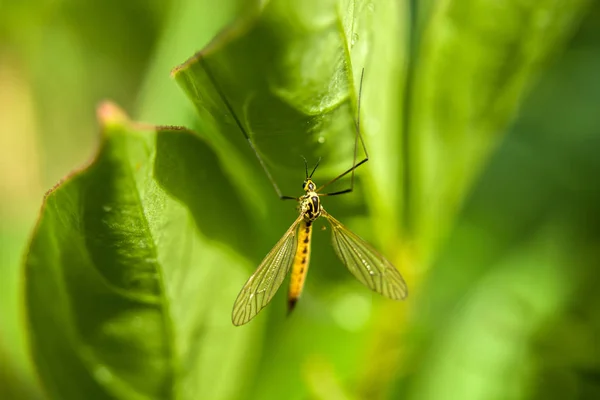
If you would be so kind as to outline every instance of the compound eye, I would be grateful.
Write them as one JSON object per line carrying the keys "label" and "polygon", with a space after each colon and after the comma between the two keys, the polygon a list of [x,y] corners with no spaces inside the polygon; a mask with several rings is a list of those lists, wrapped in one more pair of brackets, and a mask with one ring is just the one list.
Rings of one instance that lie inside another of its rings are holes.
{"label": "compound eye", "polygon": [[306,186],[306,181],[304,181],[302,185],[302,189],[304,190]]}

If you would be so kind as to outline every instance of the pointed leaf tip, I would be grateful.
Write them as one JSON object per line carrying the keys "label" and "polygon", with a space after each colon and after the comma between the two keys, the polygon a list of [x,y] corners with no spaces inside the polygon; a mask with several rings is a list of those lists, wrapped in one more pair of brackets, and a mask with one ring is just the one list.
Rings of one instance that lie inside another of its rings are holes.
{"label": "pointed leaf tip", "polygon": [[115,104],[109,101],[104,101],[98,106],[96,114],[99,122],[101,126],[105,127],[111,125],[123,125],[129,123],[129,118],[125,112],[119,107]]}

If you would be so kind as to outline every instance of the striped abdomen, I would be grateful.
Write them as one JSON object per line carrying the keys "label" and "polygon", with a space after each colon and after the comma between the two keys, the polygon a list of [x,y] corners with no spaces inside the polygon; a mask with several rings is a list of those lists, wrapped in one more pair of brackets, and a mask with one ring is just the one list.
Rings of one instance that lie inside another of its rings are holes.
{"label": "striped abdomen", "polygon": [[312,221],[302,220],[298,228],[297,240],[298,240],[296,252],[292,268],[288,296],[288,312],[292,311],[296,303],[302,292],[309,265],[310,255],[310,243],[312,231]]}

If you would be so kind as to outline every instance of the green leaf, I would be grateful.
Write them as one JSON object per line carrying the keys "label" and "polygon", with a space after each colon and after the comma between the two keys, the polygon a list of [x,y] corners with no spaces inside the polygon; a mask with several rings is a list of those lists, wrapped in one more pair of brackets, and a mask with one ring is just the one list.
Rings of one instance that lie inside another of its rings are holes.
{"label": "green leaf", "polygon": [[[322,161],[315,177],[318,184],[325,183],[352,166],[356,136],[355,129],[361,73],[365,68],[361,104],[361,129],[371,161],[356,171],[357,183],[353,195],[340,197],[323,205],[327,208],[332,207],[337,215],[349,214],[354,217],[364,214],[364,203],[375,212],[370,222],[376,229],[364,229],[359,233],[382,243],[381,250],[391,258],[399,261],[398,251],[402,225],[400,209],[404,201],[401,167],[398,104],[403,88],[403,21],[405,10],[396,2],[342,1],[334,0],[305,2],[271,1],[226,29],[208,46],[172,72],[194,104],[201,118],[202,133],[218,152],[229,174],[245,194],[245,199],[254,206],[260,227],[268,217],[269,227],[264,227],[265,237],[281,234],[291,221],[289,214],[279,214],[286,208],[276,202],[277,197],[251,147],[256,149],[283,195],[298,196],[303,176],[302,156],[307,157],[310,167],[322,156]],[[350,175],[326,189],[332,192],[350,187]],[[365,156],[359,144],[357,162]],[[348,211],[348,203],[355,207]],[[338,204],[346,204],[345,210]]]}
{"label": "green leaf", "polygon": [[409,222],[423,258],[430,259],[444,237],[473,182],[479,175],[489,156],[514,116],[524,95],[540,69],[570,35],[588,2],[584,0],[565,2],[557,0],[496,2],[481,0],[463,1],[437,1],[431,8],[429,17],[424,26],[417,52],[411,100],[408,142],[410,201],[408,213],[412,218]]}
{"label": "green leaf", "polygon": [[404,237],[404,216],[402,212],[406,202],[404,171],[402,128],[405,117],[402,112],[406,87],[409,43],[410,10],[407,2],[387,1],[356,1],[339,3],[348,10],[345,16],[346,35],[350,38],[348,53],[352,61],[354,83],[359,82],[362,67],[364,70],[364,78],[361,101],[361,120],[362,134],[367,143],[369,155],[369,163],[356,172],[364,181],[364,194],[371,212],[369,222],[384,253],[396,261],[396,265],[406,274],[408,267],[401,262],[401,254],[405,248]]}
{"label": "green leaf", "polygon": [[[163,399],[195,398],[199,391],[217,396],[238,392],[244,374],[245,346],[255,336],[231,328],[229,309],[238,288],[228,283],[241,281],[241,272],[249,268],[244,259],[230,248],[249,241],[238,233],[248,220],[248,211],[243,204],[236,204],[237,194],[221,172],[213,152],[191,132],[173,128],[143,129],[131,124],[112,106],[104,105],[100,110],[103,133],[99,153],[88,167],[69,178],[47,195],[26,261],[26,298],[33,356],[41,379],[50,397],[60,399],[102,398]],[[238,385],[214,384],[214,377],[220,375],[232,378]],[[238,361],[238,365],[219,363],[222,358]],[[193,173],[195,188],[187,187]],[[210,340],[218,335],[220,346]],[[209,244],[219,238],[221,245]],[[206,265],[220,265],[217,270]]]}
{"label": "green leaf", "polygon": [[[313,165],[319,157],[324,157],[317,179],[325,184],[327,177],[333,177],[352,165],[356,95],[353,89],[352,66],[348,54],[351,39],[344,24],[353,22],[346,19],[346,11],[334,1],[313,1],[296,5],[292,2],[271,1],[250,17],[239,21],[224,32],[210,45],[172,73],[193,102],[201,116],[203,132],[216,147],[223,149],[221,155],[236,163],[231,169],[241,185],[245,182],[247,199],[257,206],[264,203],[264,192],[271,191],[260,176],[259,165],[244,136],[244,132],[264,159],[267,167],[283,194],[293,196],[298,194],[304,168],[301,154]],[[238,126],[236,117],[243,129]]]}
{"label": "green leaf", "polygon": [[[534,238],[501,262],[489,266],[489,270],[479,279],[463,297],[461,306],[452,312],[452,316],[440,331],[435,340],[419,357],[426,366],[413,375],[413,383],[406,398],[426,400],[443,398],[449,396],[464,399],[501,398],[527,398],[531,377],[535,370],[531,344],[536,334],[547,320],[561,309],[573,289],[568,271],[564,268],[566,257],[573,249],[555,225],[540,232]],[[485,238],[479,244],[490,246]]]}

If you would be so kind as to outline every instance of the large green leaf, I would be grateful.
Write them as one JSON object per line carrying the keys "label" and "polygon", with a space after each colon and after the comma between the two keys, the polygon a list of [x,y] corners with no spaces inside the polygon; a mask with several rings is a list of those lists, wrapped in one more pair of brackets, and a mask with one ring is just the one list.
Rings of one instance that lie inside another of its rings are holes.
{"label": "large green leaf", "polygon": [[[246,167],[234,166],[236,176],[244,177],[240,182],[253,182],[247,191],[250,199],[258,194],[252,188],[260,187],[253,175],[244,174],[244,170],[259,172],[259,166],[235,118],[263,158],[269,171],[284,194],[298,196],[304,168],[301,154],[313,165],[319,156],[324,158],[317,175],[319,181],[332,177],[351,166],[355,134],[356,94],[354,87],[351,62],[348,56],[351,39],[351,29],[345,25],[353,22],[353,15],[346,19],[348,11],[335,1],[316,1],[299,4],[285,1],[271,1],[248,17],[240,20],[218,36],[209,46],[174,71],[175,76],[195,105],[202,118],[203,132],[226,151],[229,160],[245,159]],[[264,202],[264,193],[260,193],[259,203]],[[263,191],[273,191],[262,185]]]}
{"label": "large green leaf", "polygon": [[409,188],[409,224],[417,241],[421,258],[430,259],[444,237],[472,184],[518,109],[521,99],[541,68],[570,35],[589,1],[583,0],[565,2],[558,0],[529,1],[523,0],[500,2],[481,0],[457,1],[434,1],[420,35],[421,40],[417,47],[410,106],[407,157]]}
{"label": "large green leaf", "polygon": [[[323,207],[355,216],[364,214],[362,207],[365,202],[375,210],[374,227],[360,233],[384,244],[383,251],[395,260],[401,260],[397,255],[401,224],[398,204],[403,202],[403,185],[399,175],[401,169],[398,103],[402,91],[403,73],[402,62],[403,30],[403,9],[394,2],[373,3],[366,1],[346,1],[333,0],[308,2],[271,1],[254,10],[217,36],[211,44],[174,70],[173,74],[194,104],[201,118],[201,132],[227,162],[225,168],[242,189],[257,212],[262,212],[258,221],[265,221],[267,208],[271,235],[283,232],[291,217],[285,213],[285,223],[280,223],[284,206],[276,203],[277,197],[252,149],[256,149],[283,195],[299,196],[304,171],[301,156],[306,156],[311,167],[321,156],[323,160],[315,175],[317,183],[324,183],[352,166],[356,132],[359,87],[363,68],[364,75],[361,105],[361,130],[367,146],[371,162],[356,171],[359,183],[353,196],[328,200]],[[350,175],[326,189],[332,191],[350,187]],[[358,141],[357,163],[364,155]],[[354,205],[350,212],[339,204]]]}
{"label": "large green leaf", "polygon": [[[129,123],[113,106],[105,105],[100,110],[103,133],[99,152],[89,167],[67,179],[47,195],[26,261],[26,298],[33,356],[43,383],[52,398],[66,399],[97,398],[197,398],[196,393],[205,393],[211,398],[232,395],[243,381],[245,352],[238,349],[254,336],[231,327],[228,309],[237,288],[228,283],[238,281],[246,263],[231,247],[242,248],[249,242],[238,233],[248,221],[248,211],[243,204],[225,210],[226,204],[234,204],[237,194],[221,171],[213,152],[199,139],[188,131],[163,128],[142,131]],[[214,376],[227,376],[239,384],[215,384]],[[238,361],[237,365],[217,362],[223,358]],[[210,245],[217,239],[222,245]]]}
{"label": "large green leaf", "polygon": [[598,301],[595,279],[589,278],[596,273],[598,230],[598,183],[594,178],[600,169],[595,150],[600,143],[597,127],[600,119],[594,105],[600,97],[600,82],[590,80],[586,71],[598,70],[600,59],[590,38],[590,26],[597,26],[597,13],[589,16],[570,46],[542,77],[541,81],[526,101],[511,133],[495,154],[468,200],[456,227],[431,271],[415,305],[410,356],[403,362],[411,369],[397,377],[394,398],[425,398],[597,398],[598,390],[595,375],[598,368],[598,353],[589,339],[597,334],[600,320],[596,312]]}
{"label": "large green leaf", "polygon": [[[272,203],[276,197],[226,103],[230,106],[285,194],[298,196],[303,173],[301,154],[313,162],[322,155],[323,160],[315,176],[319,183],[351,166],[359,82],[363,66],[364,73],[361,122],[371,161],[356,172],[361,184],[366,181],[368,192],[359,184],[353,196],[324,201],[324,207],[355,216],[364,214],[364,210],[354,206],[350,211],[336,206],[340,201],[359,203],[365,200],[376,210],[375,224],[379,229],[368,229],[370,222],[359,233],[384,243],[383,251],[396,261],[401,227],[398,204],[402,201],[403,184],[399,176],[401,161],[398,111],[403,82],[404,10],[398,2],[339,1],[309,2],[270,1],[253,15],[235,24],[216,38],[210,45],[174,71],[174,76],[194,103],[201,117],[207,140],[226,149],[221,156],[229,161],[240,160],[242,168],[235,168],[236,175],[261,190],[258,201],[269,205],[268,225],[277,224],[283,204]],[[351,325],[361,323],[361,313],[344,312],[344,304],[364,304],[368,316],[375,303],[353,292],[342,292],[342,281],[327,282],[327,273],[352,279],[330,250],[328,233],[316,232],[314,266],[311,270],[304,305],[318,304],[318,311],[312,306],[313,314],[304,317],[298,309],[292,330],[275,328],[264,342],[268,349],[259,369],[254,397],[273,399],[291,396],[289,387],[305,387],[294,393],[294,398],[304,398],[307,390],[317,391],[318,384],[309,389],[302,382],[302,365],[313,365],[311,354],[319,354],[334,366],[335,373],[350,375],[353,367],[361,364],[360,351],[346,351],[361,348],[365,337],[352,335],[343,328],[347,325],[337,321],[339,314]],[[307,346],[296,347],[304,332],[313,332],[315,337]],[[272,244],[292,218],[288,217],[271,234]],[[329,335],[336,335],[335,345],[323,339]],[[318,282],[318,290],[311,291],[311,281]],[[291,366],[288,372],[281,369],[281,363]],[[258,195],[248,191],[248,198]]]}
{"label": "large green leaf", "polygon": [[[563,268],[573,244],[565,240],[562,234],[557,234],[557,227],[553,226],[538,234],[531,243],[527,243],[498,264],[489,265],[489,270],[462,298],[463,305],[453,311],[452,317],[444,326],[443,335],[439,335],[425,354],[420,355],[427,366],[416,374],[410,392],[410,399],[430,399],[451,398],[470,399],[493,398],[524,398],[529,389],[530,376],[535,368],[530,346],[541,325],[560,309],[573,289],[567,270]],[[484,238],[479,245],[491,245]]]}

